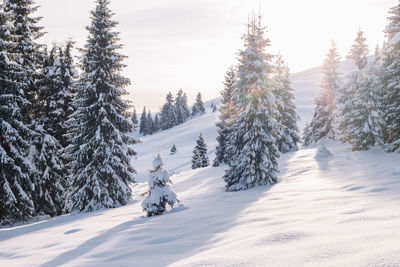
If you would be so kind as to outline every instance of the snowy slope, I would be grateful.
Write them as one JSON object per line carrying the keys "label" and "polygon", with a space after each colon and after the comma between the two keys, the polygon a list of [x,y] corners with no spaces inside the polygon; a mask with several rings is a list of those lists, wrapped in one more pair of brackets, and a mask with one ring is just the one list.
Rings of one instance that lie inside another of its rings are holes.
{"label": "snowy slope", "polygon": [[[280,160],[280,183],[270,187],[261,187],[241,192],[224,192],[224,184],[221,178],[225,167],[190,170],[191,150],[200,131],[206,136],[210,150],[214,150],[216,133],[215,124],[217,113],[208,113],[170,130],[142,138],[143,143],[135,147],[139,156],[133,163],[138,172],[133,201],[124,207],[71,216],[67,215],[36,223],[7,229],[0,229],[0,266],[181,266],[353,266],[400,265],[400,154],[386,154],[379,150],[353,153],[348,147],[334,143],[326,145],[333,155],[315,158],[317,147],[312,147],[284,155]],[[174,183],[174,190],[184,205],[176,208],[161,216],[146,218],[139,207],[143,198],[140,194],[146,191],[146,171],[150,169],[152,157],[158,149],[163,156],[167,168],[175,173],[171,178]],[[168,154],[173,142],[178,147],[178,153],[172,157]]]}

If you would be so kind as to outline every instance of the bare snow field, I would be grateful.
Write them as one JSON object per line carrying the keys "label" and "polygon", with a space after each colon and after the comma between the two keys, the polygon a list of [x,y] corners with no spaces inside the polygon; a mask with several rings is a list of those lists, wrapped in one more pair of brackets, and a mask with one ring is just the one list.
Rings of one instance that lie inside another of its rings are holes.
{"label": "bare snow field", "polygon": [[[387,154],[379,149],[363,152],[351,152],[349,147],[336,143],[327,143],[326,148],[331,152],[317,157],[317,146],[311,146],[280,157],[280,183],[238,192],[225,192],[223,179],[224,167],[190,170],[191,153],[200,132],[204,134],[209,148],[210,160],[214,158],[217,113],[212,113],[207,103],[207,114],[169,130],[154,135],[141,138],[144,143],[134,146],[139,156],[132,162],[137,172],[137,183],[133,187],[133,200],[126,206],[94,212],[87,214],[67,215],[25,225],[0,229],[0,266],[198,266],[400,266],[400,154]],[[166,167],[172,174],[173,188],[182,204],[163,215],[149,218],[141,211],[142,193],[147,190],[147,173],[151,168],[153,157],[158,151],[162,154]],[[176,155],[168,155],[173,143],[177,148]]]}

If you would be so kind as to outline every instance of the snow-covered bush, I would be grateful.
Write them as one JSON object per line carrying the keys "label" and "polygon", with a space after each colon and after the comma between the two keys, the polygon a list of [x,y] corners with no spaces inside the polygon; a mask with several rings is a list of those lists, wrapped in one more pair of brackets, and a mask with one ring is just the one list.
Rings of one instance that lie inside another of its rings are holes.
{"label": "snow-covered bush", "polygon": [[148,217],[156,215],[160,215],[166,211],[166,206],[167,204],[173,207],[177,201],[177,196],[170,188],[169,184],[173,184],[169,178],[169,174],[167,170],[163,169],[163,162],[160,154],[157,154],[153,161],[153,170],[150,171],[149,179],[148,181],[149,191],[147,192],[147,196],[142,203],[142,209],[147,212]]}

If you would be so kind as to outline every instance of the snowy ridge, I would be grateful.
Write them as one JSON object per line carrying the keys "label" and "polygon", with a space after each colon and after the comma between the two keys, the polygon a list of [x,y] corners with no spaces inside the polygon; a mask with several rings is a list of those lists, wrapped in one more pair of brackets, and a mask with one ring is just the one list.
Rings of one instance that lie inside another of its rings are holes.
{"label": "snowy ridge", "polygon": [[[280,160],[280,183],[273,186],[264,186],[241,192],[225,192],[223,179],[224,167],[214,168],[210,167],[190,170],[191,153],[199,132],[204,133],[210,154],[215,147],[216,132],[214,124],[218,115],[207,106],[207,113],[174,128],[142,138],[143,143],[136,146],[138,157],[133,163],[138,172],[136,179],[140,182],[133,187],[134,199],[127,206],[84,214],[62,216],[32,224],[6,229],[0,229],[0,266],[33,266],[168,266],[289,266],[353,266],[400,265],[400,231],[400,175],[400,154],[387,154],[380,150],[364,152],[351,152],[350,148],[336,143],[325,143],[326,148],[333,153],[330,157],[315,158],[317,147],[309,147],[293,153],[285,154]],[[147,218],[141,210],[142,193],[146,191],[148,172],[152,167],[152,160],[158,149],[163,156],[166,168],[173,173],[170,178],[174,184],[173,189],[184,206],[172,209],[162,216]],[[169,151],[174,142],[177,147],[177,154],[170,156]]]}

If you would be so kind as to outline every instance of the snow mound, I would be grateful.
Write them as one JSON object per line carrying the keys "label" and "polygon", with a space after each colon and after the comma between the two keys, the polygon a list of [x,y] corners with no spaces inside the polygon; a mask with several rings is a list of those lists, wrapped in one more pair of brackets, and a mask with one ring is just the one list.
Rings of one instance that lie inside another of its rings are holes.
{"label": "snow mound", "polygon": [[324,144],[319,144],[316,155],[315,156],[316,159],[329,157],[332,156],[332,153],[328,150]]}

